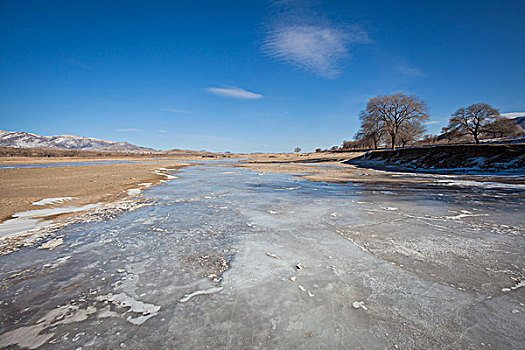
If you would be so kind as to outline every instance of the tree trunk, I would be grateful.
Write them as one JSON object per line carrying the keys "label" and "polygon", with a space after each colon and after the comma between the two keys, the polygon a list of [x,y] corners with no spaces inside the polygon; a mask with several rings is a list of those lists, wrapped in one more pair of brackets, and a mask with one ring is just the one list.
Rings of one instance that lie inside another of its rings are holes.
{"label": "tree trunk", "polygon": [[396,134],[394,133],[391,134],[392,150],[395,150]]}
{"label": "tree trunk", "polygon": [[480,142],[480,141],[477,134],[472,135],[474,136],[475,142],[477,144],[481,143]]}

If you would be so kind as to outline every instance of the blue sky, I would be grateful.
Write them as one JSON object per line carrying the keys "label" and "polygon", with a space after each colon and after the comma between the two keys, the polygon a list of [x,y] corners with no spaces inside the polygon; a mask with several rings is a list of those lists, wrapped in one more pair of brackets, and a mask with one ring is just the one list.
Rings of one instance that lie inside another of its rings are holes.
{"label": "blue sky", "polygon": [[330,147],[352,138],[359,126],[358,114],[371,96],[400,92],[417,95],[427,101],[431,114],[428,131],[436,134],[456,109],[476,102],[489,103],[504,113],[525,111],[525,1],[328,1],[324,2],[302,1],[20,1],[0,2],[0,130],[27,131],[45,135],[68,134],[128,142],[160,149],[174,148],[242,152],[291,152],[297,145],[305,151]]}

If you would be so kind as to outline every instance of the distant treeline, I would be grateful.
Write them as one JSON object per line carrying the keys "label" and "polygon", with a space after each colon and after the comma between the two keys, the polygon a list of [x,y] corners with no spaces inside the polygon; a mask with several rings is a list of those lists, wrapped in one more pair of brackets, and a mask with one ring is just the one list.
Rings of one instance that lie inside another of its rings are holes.
{"label": "distant treeline", "polygon": [[[477,103],[466,107],[462,107],[452,114],[447,126],[443,128],[439,135],[425,134],[426,129],[425,122],[430,118],[426,102],[413,95],[396,94],[378,96],[369,100],[365,110],[360,113],[359,118],[362,125],[352,141],[344,141],[341,146],[335,146],[324,151],[352,151],[400,147],[445,144],[455,144],[493,142],[506,142],[519,141],[525,135],[525,131],[522,126],[525,122],[525,116],[510,119],[501,116],[498,110],[485,103]],[[315,152],[322,152],[319,147]]]}

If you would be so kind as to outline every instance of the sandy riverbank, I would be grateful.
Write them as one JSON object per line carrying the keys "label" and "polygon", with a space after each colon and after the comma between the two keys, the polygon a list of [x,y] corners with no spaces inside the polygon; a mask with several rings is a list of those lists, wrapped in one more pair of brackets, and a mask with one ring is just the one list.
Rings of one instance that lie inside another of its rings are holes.
{"label": "sandy riverbank", "polygon": [[[311,181],[326,182],[358,182],[362,183],[367,182],[400,182],[400,177],[392,177],[392,174],[386,171],[362,168],[359,168],[353,165],[343,164],[340,161],[345,161],[362,155],[365,152],[350,152],[346,153],[321,153],[299,154],[266,154],[254,156],[249,160],[239,163],[238,166],[256,171],[267,172],[287,173],[296,175]],[[406,181],[413,182],[422,182],[413,178],[407,178]]]}
{"label": "sandy riverbank", "polygon": [[[249,160],[241,162],[236,166],[262,172],[289,173],[311,181],[339,183],[353,182],[358,183],[425,183],[434,182],[436,178],[441,176],[446,177],[447,175],[416,173],[397,172],[367,168],[354,165],[341,163],[360,156],[365,152],[339,152],[337,153],[282,154],[263,154],[251,156]],[[452,175],[456,181],[497,182],[519,185],[525,184],[523,179],[506,176],[488,175]]]}
{"label": "sandy riverbank", "polygon": [[[49,168],[20,168],[0,169],[0,255],[12,252],[26,245],[33,245],[62,227],[71,223],[98,220],[112,217],[119,212],[133,210],[150,203],[138,195],[145,189],[174,178],[174,171],[193,164],[171,161],[128,164],[95,165],[81,166],[64,166]],[[53,249],[62,243],[62,237],[55,237],[40,248]],[[25,164],[32,163],[33,159],[22,160]]]}
{"label": "sandy riverbank", "polygon": [[94,157],[5,157],[0,159],[0,165],[4,166],[15,165],[37,164],[48,163],[63,163],[86,162],[102,162],[112,161],[135,162],[141,162],[162,161],[162,158],[151,159],[149,158],[141,159],[125,157],[110,157],[106,158]]}
{"label": "sandy riverbank", "polygon": [[32,204],[47,198],[55,198],[72,197],[60,204],[70,206],[81,206],[89,204],[113,202],[129,196],[127,190],[140,187],[139,184],[147,184],[156,185],[167,177],[154,172],[159,168],[178,169],[190,165],[174,162],[100,165],[66,167],[44,168],[0,169],[0,220],[4,221],[16,213],[29,210],[46,208],[51,205],[36,206]]}

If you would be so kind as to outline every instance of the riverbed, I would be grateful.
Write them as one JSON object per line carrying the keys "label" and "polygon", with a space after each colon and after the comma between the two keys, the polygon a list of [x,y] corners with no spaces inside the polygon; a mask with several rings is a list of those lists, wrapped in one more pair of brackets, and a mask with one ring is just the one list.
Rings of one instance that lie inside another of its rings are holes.
{"label": "riverbed", "polygon": [[130,349],[273,348],[277,349],[418,348],[521,348],[525,339],[525,232],[524,211],[525,191],[519,188],[469,186],[450,182],[382,184],[364,183],[336,184],[310,181],[287,174],[251,171],[222,164],[183,168],[173,180],[149,188],[141,195],[153,204],[98,222],[73,224],[57,232],[40,243],[0,257],[0,347],[56,349]]}

